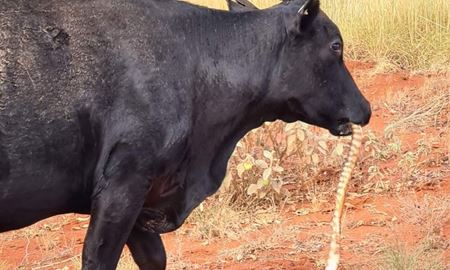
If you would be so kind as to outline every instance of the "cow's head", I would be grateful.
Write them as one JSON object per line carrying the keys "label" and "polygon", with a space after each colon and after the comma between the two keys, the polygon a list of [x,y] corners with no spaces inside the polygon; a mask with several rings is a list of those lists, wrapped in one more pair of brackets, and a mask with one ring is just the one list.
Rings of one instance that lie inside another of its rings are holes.
{"label": "cow's head", "polygon": [[343,62],[343,40],[337,27],[319,8],[319,0],[296,0],[280,4],[283,12],[286,37],[281,49],[277,69],[272,78],[272,82],[269,92],[272,99],[277,100],[277,104],[283,104],[278,108],[281,119],[288,122],[299,120],[328,129],[333,135],[347,135],[351,133],[349,123],[364,125],[368,123],[371,115],[371,110],[368,102],[362,95]]}

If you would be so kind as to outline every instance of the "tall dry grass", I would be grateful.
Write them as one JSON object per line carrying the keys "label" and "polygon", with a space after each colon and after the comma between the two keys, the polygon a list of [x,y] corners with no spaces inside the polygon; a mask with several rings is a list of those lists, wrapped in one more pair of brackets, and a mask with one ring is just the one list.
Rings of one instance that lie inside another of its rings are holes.
{"label": "tall dry grass", "polygon": [[450,65],[450,0],[437,0],[433,1],[423,0],[324,0],[322,7],[337,24],[340,28],[347,43],[347,55],[353,59],[372,60],[395,68],[410,69],[448,69]]}
{"label": "tall dry grass", "polygon": [[[346,42],[346,56],[352,59],[377,62],[383,69],[436,70],[450,70],[450,0],[394,0],[321,0],[322,8],[339,26]],[[195,3],[219,9],[226,9],[226,0],[187,0]],[[264,8],[276,4],[278,0],[252,0],[257,7]]]}

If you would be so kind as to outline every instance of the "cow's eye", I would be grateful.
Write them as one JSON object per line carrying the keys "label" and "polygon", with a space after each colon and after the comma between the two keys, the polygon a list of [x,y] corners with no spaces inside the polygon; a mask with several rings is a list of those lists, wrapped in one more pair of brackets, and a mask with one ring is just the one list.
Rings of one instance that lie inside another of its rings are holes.
{"label": "cow's eye", "polygon": [[336,53],[341,53],[342,49],[342,43],[337,41],[335,43],[334,41],[331,45],[331,49]]}

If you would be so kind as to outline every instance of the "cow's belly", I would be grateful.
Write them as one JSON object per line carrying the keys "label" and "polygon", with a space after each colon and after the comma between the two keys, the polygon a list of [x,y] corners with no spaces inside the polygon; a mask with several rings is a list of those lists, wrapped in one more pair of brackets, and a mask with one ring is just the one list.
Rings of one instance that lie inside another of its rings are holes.
{"label": "cow's belly", "polygon": [[166,210],[160,210],[144,208],[139,216],[137,220],[136,225],[143,230],[146,231],[159,234],[173,231],[180,227],[184,223],[179,221],[175,218]]}
{"label": "cow's belly", "polygon": [[[64,179],[53,179],[54,173],[48,171],[48,175],[39,178],[5,179],[0,184],[0,232],[17,229],[30,225],[38,221],[55,215],[74,211],[78,210],[73,201],[74,194],[72,186],[64,183],[74,182],[75,178],[67,177]],[[81,201],[82,197],[77,199]]]}
{"label": "cow's belly", "polygon": [[203,170],[199,169],[195,172],[186,168],[186,170],[178,170],[177,175],[164,180],[152,188],[148,195],[147,200],[137,221],[137,225],[143,230],[155,233],[165,233],[173,231],[181,226],[189,215],[206,197],[211,195],[219,188],[218,181],[214,181],[207,174],[208,170]]}
{"label": "cow's belly", "polygon": [[178,228],[183,224],[185,218],[190,214],[191,210],[186,208],[186,190],[184,187],[183,189],[184,183],[178,182],[171,185],[167,184],[171,181],[165,181],[163,185],[155,185],[149,193],[146,201],[137,221],[137,226],[146,231],[157,233],[165,233],[173,231]]}
{"label": "cow's belly", "polygon": [[[195,207],[199,205],[199,203],[191,204],[180,204],[179,202],[175,202],[168,205],[164,208],[143,208],[137,220],[136,225],[143,230],[154,233],[166,233],[171,232],[179,228],[183,224],[185,220],[190,214]],[[184,201],[184,199],[180,199],[180,201]]]}
{"label": "cow's belly", "polygon": [[53,129],[48,128],[46,133],[38,129],[27,132],[32,129],[21,130],[11,126],[0,142],[0,231],[16,229],[26,226],[40,220],[57,214],[78,211],[81,205],[90,205],[86,200],[87,196],[80,195],[84,177],[81,156],[77,150],[76,137],[67,135],[74,129],[60,129],[61,135],[52,140]]}

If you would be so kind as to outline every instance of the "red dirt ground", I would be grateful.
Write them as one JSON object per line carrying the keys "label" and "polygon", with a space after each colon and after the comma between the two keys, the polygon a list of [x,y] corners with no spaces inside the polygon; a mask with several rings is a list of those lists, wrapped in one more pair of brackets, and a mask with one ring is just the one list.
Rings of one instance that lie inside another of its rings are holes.
{"label": "red dirt ground", "polygon": [[[320,210],[302,215],[296,215],[295,210],[312,208],[311,205],[291,205],[282,211],[269,222],[237,239],[214,238],[207,240],[195,237],[189,233],[190,224],[181,232],[163,235],[169,259],[169,269],[225,269],[229,270],[274,269],[299,270],[308,269],[323,269],[327,257],[333,201],[321,205]],[[348,197],[342,244],[342,255],[343,269],[378,269],[380,255],[387,245],[404,245],[411,248],[417,245],[423,239],[422,224],[402,219],[405,201],[420,202],[429,198],[450,198],[450,171],[446,170],[442,179],[437,184],[403,191]],[[88,221],[87,217],[71,214],[45,220],[25,229],[0,235],[0,270],[13,269],[76,269]],[[382,132],[392,117],[382,103],[396,91],[417,92],[427,81],[437,76],[411,75],[406,73],[377,74],[372,76],[373,64],[350,62],[348,65],[358,84],[373,105],[373,117],[369,127],[376,132]],[[448,215],[441,228],[435,233],[440,236],[439,248],[446,263],[450,266],[450,219]],[[405,146],[414,147],[423,134],[408,132],[400,137]],[[437,145],[447,157],[448,167],[448,144],[449,134],[442,135]],[[121,269],[136,269],[130,262]],[[385,167],[396,166],[387,161]],[[435,131],[431,129],[430,134],[437,136]],[[397,179],[385,179],[394,182]],[[430,165],[430,173],[434,169]]]}

